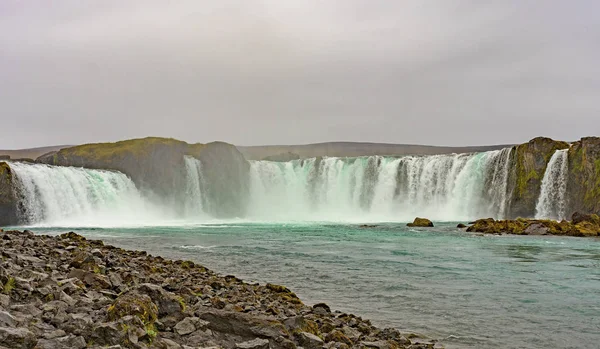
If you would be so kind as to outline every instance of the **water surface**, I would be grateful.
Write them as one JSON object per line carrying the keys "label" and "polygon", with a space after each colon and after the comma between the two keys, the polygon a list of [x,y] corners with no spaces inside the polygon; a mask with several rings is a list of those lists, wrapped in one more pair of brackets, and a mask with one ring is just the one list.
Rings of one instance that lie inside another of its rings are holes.
{"label": "water surface", "polygon": [[336,309],[370,318],[378,326],[393,327],[439,339],[448,348],[598,348],[600,341],[600,240],[579,238],[511,236],[480,236],[456,230],[453,223],[446,223],[432,229],[413,229],[399,223],[388,223],[365,229],[353,224],[309,223],[257,223],[236,222],[224,224],[189,225],[131,228],[31,228],[38,233],[60,233],[72,230],[91,238],[100,238],[108,243],[130,249],[144,250],[167,257],[194,260],[222,274],[233,274],[247,281],[272,282],[288,286],[307,303],[326,302]]}

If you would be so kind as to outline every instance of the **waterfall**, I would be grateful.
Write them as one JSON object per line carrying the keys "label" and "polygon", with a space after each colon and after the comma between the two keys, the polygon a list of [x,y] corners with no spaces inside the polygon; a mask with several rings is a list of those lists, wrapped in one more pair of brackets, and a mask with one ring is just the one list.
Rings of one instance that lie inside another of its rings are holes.
{"label": "waterfall", "polygon": [[[369,156],[353,158],[330,157],[303,159],[286,162],[250,161],[250,195],[245,218],[253,220],[296,221],[410,221],[416,216],[424,216],[434,220],[445,221],[469,220],[482,217],[505,218],[510,197],[509,178],[512,148],[480,153],[394,157],[384,156]],[[203,173],[203,162],[186,155],[182,172],[186,177],[178,193],[182,193],[180,204],[156,206],[156,196],[142,194],[127,176],[120,172],[13,162],[9,163],[15,174],[21,219],[26,223],[71,226],[89,225],[98,226],[129,224],[164,224],[166,219],[176,218],[193,223],[211,219],[212,213],[222,202],[210,195],[211,190],[218,193],[219,184],[208,181]],[[564,201],[566,186],[566,149],[555,153],[549,163],[542,185],[542,191],[537,207],[537,216],[562,218],[565,214]]]}
{"label": "waterfall", "polygon": [[206,185],[202,171],[202,165],[201,161],[190,156],[185,156],[184,159],[185,165],[186,183],[184,203],[184,215],[187,217],[196,217],[204,215],[205,199],[203,195],[205,191]]}
{"label": "waterfall", "polygon": [[536,207],[536,218],[548,218],[561,220],[566,218],[566,197],[568,166],[568,149],[562,149],[556,151],[552,156],[548,164],[542,180],[540,195]]}
{"label": "waterfall", "polygon": [[31,164],[19,162],[9,162],[10,167],[15,175],[15,188],[20,200],[18,205],[20,218],[25,224],[48,224],[66,226],[104,226],[130,224],[146,224],[159,216],[156,209],[145,201],[133,182],[124,174],[114,171],[95,170],[71,167],[62,167],[39,164]]}
{"label": "waterfall", "polygon": [[503,218],[506,213],[511,147],[502,150],[473,154],[392,157],[374,156],[354,158],[325,157],[285,162],[251,161],[251,199],[250,216],[260,218],[303,220],[378,220],[388,221],[409,220],[419,215],[438,220],[461,220],[489,216]]}

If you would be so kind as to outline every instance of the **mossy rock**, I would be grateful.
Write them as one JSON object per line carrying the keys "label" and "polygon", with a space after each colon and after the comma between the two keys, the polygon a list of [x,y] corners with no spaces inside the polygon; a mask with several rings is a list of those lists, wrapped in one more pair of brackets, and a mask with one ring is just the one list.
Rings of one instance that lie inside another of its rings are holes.
{"label": "mossy rock", "polygon": [[569,150],[568,155],[569,180],[567,188],[569,214],[575,212],[583,212],[600,214],[600,137],[585,137],[573,144]]}
{"label": "mossy rock", "polygon": [[0,162],[0,226],[15,225],[19,223],[18,218],[18,205],[17,196],[15,191],[14,178],[13,172],[8,163],[4,162]]}
{"label": "mossy rock", "polygon": [[533,216],[535,212],[535,205],[540,193],[542,180],[549,161],[552,156],[557,150],[569,148],[569,144],[562,141],[556,141],[550,138],[542,137],[537,137],[526,143],[516,146],[513,151],[512,160],[513,166],[511,166],[512,173],[509,178],[512,183],[512,195],[510,201],[510,216]]}
{"label": "mossy rock", "polygon": [[412,223],[408,223],[407,226],[410,227],[434,227],[434,225],[432,221],[426,218],[424,218],[416,217]]}
{"label": "mossy rock", "polygon": [[144,325],[149,325],[154,324],[158,317],[158,308],[156,304],[152,302],[151,298],[147,295],[143,295],[134,293],[125,293],[127,294],[120,295],[111,306],[107,309],[107,316],[109,321],[116,321],[124,317],[129,315],[138,317]]}
{"label": "mossy rock", "polygon": [[349,346],[352,346],[353,344],[352,340],[349,338],[342,332],[338,330],[333,330],[335,331],[332,331],[326,335],[325,340],[327,342],[337,342],[345,344]]}

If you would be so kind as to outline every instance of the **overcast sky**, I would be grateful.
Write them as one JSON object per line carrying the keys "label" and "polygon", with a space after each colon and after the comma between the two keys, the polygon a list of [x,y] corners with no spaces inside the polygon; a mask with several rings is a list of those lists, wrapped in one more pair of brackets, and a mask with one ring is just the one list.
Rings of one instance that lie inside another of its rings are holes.
{"label": "overcast sky", "polygon": [[446,145],[515,144],[540,135],[571,141],[587,135],[600,135],[600,1],[505,0],[489,1],[427,1],[351,0],[329,1],[239,0],[200,1],[66,0],[54,1],[0,0],[0,149],[116,140],[154,135],[179,138],[193,143],[221,140],[240,145],[311,143],[325,141],[362,141]]}

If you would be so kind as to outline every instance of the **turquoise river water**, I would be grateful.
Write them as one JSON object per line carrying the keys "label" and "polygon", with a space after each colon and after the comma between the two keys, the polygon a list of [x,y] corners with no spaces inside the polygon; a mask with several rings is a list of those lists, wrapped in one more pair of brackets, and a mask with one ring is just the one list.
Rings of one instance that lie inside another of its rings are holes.
{"label": "turquoise river water", "polygon": [[600,239],[535,236],[480,236],[455,229],[456,223],[444,223],[430,229],[409,228],[399,223],[383,223],[374,228],[361,228],[355,224],[309,223],[266,223],[230,222],[204,225],[177,224],[163,227],[106,228],[34,227],[35,233],[52,234],[73,230],[87,237],[102,239],[108,243],[130,249],[144,250],[167,257],[193,260],[222,274],[233,274],[247,281],[272,282],[288,286],[307,303],[325,302],[336,309],[369,318],[378,326],[393,327],[438,339],[446,348],[598,348],[600,344]]}

